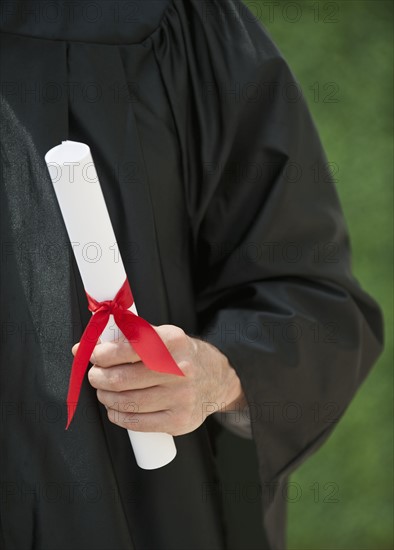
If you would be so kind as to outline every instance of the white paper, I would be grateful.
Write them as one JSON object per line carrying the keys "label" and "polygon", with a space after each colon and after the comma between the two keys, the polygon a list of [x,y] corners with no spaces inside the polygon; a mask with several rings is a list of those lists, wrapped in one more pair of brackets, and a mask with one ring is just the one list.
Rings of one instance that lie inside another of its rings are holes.
{"label": "white paper", "polygon": [[[48,151],[45,158],[81,276],[86,292],[98,301],[113,300],[126,278],[126,274],[101,188],[89,148],[86,144],[70,141],[66,141]],[[129,435],[137,463],[142,469],[154,469],[162,467],[172,461],[177,454],[173,436],[163,433],[134,432],[128,429]],[[104,341],[112,341],[123,336],[115,324],[111,314],[108,324],[100,338]],[[129,310],[137,314],[135,303]]]}

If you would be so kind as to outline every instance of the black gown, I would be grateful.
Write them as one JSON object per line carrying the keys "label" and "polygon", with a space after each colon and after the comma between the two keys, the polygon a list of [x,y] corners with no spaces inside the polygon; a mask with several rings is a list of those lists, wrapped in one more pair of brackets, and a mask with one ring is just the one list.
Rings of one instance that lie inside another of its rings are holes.
{"label": "black gown", "polygon": [[47,2],[2,2],[1,26],[2,132],[1,227],[1,348],[0,352],[1,452],[0,546],[6,550],[168,550],[242,548],[231,533],[238,529],[238,540],[247,539],[246,527],[228,519],[221,476],[231,463],[235,473],[245,468],[241,439],[234,436],[225,456],[218,456],[217,439],[221,429],[211,416],[197,431],[175,438],[179,454],[171,464],[153,472],[137,468],[126,431],[111,424],[88,382],[84,384],[80,404],[71,428],[65,432],[65,401],[72,358],[71,349],[91,316],[43,158],[49,149],[66,139],[86,142],[91,148],[139,313],[154,325],[170,323],[221,348],[239,374],[249,405],[262,508],[261,529],[250,548],[284,548],[285,502],[281,489],[289,473],[325,441],[370,369],[382,348],[382,318],[378,306],[360,287],[351,272],[349,238],[327,161],[306,104],[284,59],[261,26],[242,3],[231,0],[193,1],[85,2]]}

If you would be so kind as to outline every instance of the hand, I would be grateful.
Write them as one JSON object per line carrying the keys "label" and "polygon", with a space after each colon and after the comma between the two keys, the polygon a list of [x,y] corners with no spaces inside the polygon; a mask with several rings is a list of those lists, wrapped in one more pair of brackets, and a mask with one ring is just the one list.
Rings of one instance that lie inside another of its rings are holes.
{"label": "hand", "polygon": [[[189,336],[180,328],[172,325],[153,327],[161,338],[185,376],[160,373],[147,368],[129,343],[125,341],[97,343],[90,360],[93,364],[88,373],[89,382],[97,391],[97,398],[106,407],[109,420],[117,425],[134,431],[149,432],[164,432],[173,435],[182,435],[195,430],[202,424],[207,416],[218,410],[227,411],[239,403],[245,401],[240,381],[235,371],[224,354],[211,344]],[[79,344],[75,344],[72,349],[74,356]],[[218,408],[212,407],[213,402]]]}

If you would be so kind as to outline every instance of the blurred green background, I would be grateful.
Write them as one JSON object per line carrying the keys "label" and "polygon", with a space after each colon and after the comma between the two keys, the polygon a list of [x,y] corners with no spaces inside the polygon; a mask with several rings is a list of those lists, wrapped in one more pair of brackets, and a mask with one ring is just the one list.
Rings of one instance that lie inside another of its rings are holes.
{"label": "blurred green background", "polygon": [[337,185],[352,238],[354,273],[364,288],[375,297],[384,309],[386,333],[385,351],[327,443],[291,477],[302,489],[301,497],[288,505],[288,545],[291,550],[323,549],[386,550],[393,548],[393,470],[392,461],[393,439],[393,349],[392,345],[393,323],[392,274],[393,260],[392,236],[393,186],[392,160],[393,146],[392,78],[393,48],[392,38],[393,6],[391,1],[369,0],[348,0],[337,2],[304,0],[244,1],[251,12],[258,17],[284,55],[302,87],[320,133],[329,160],[338,166]]}

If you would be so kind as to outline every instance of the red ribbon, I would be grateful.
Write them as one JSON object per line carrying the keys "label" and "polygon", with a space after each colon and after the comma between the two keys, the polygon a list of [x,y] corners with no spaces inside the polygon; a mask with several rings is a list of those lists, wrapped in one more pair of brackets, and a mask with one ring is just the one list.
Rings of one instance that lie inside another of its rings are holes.
{"label": "red ribbon", "polygon": [[165,373],[184,376],[155,330],[146,320],[128,310],[134,301],[127,277],[122,286],[113,300],[98,302],[86,292],[89,310],[94,313],[84,331],[72,365],[67,401],[68,418],[66,428],[67,430],[72,420],[77,406],[83,380],[87,370],[91,356],[99,338],[107,324],[111,313],[117,325],[147,367],[152,370]]}

